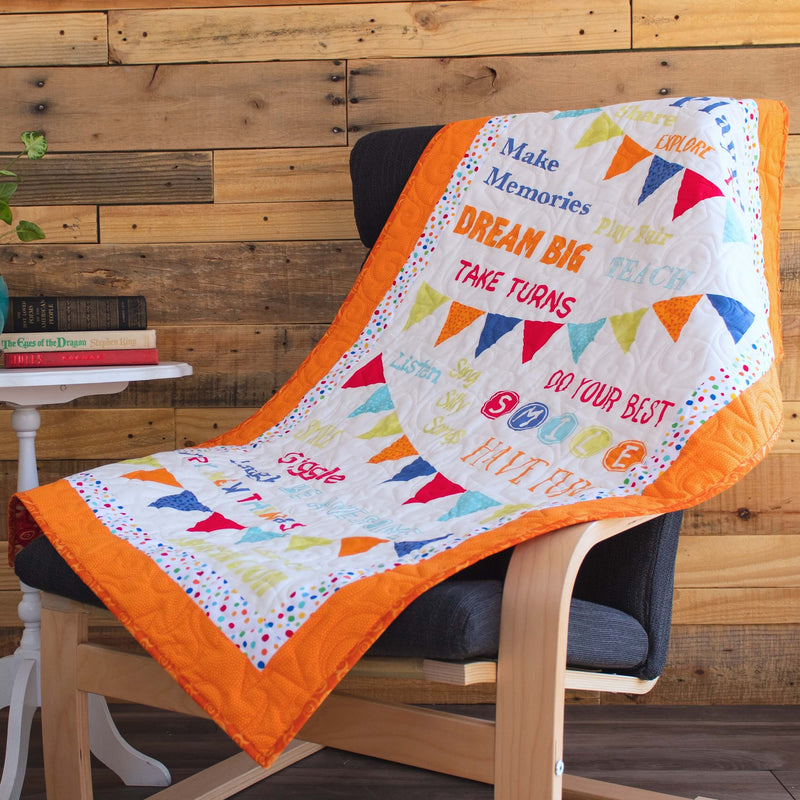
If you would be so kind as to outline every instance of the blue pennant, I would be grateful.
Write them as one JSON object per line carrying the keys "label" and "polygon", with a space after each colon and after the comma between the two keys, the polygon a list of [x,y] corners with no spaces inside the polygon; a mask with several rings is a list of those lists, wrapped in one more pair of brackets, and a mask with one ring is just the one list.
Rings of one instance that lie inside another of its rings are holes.
{"label": "blue pennant", "polygon": [[422,541],[411,541],[395,542],[394,545],[395,550],[398,557],[403,557],[433,542],[448,538],[449,534],[448,535]]}
{"label": "blue pennant", "polygon": [[666,161],[655,154],[651,163],[649,171],[642,188],[641,194],[638,200],[638,204],[640,204],[665,182],[683,169],[682,165]]}
{"label": "blue pennant", "polygon": [[503,336],[509,332],[521,322],[521,319],[509,317],[488,312],[475,354],[476,359],[483,352],[492,346]]}
{"label": "blue pennant", "polygon": [[149,504],[150,507],[161,508],[172,508],[182,511],[200,511],[207,512],[212,510],[201,503],[191,491],[185,490],[178,494],[165,496]]}
{"label": "blue pennant", "polygon": [[430,475],[436,472],[435,468],[421,457],[419,457],[412,462],[404,467],[396,474],[391,478],[383,482],[405,481],[409,481],[417,477]]}
{"label": "blue pennant", "polygon": [[553,119],[582,116],[587,114],[594,113],[601,111],[601,108],[588,108],[586,109],[580,109],[564,111],[558,113],[553,116]]}
{"label": "blue pennant", "polygon": [[349,416],[351,418],[359,415],[363,413],[375,413],[394,409],[394,405],[391,398],[388,385],[383,385],[378,389],[360,406],[353,411]]}
{"label": "blue pennant", "polygon": [[736,209],[734,205],[729,200],[726,210],[726,216],[723,234],[723,242],[747,242],[747,237]]}
{"label": "blue pennant", "polygon": [[256,527],[251,527],[247,529],[242,537],[236,544],[260,542],[278,538],[282,538],[281,534],[265,531],[264,529]]}
{"label": "blue pennant", "polygon": [[717,312],[722,318],[734,341],[738,343],[753,323],[755,315],[740,302],[730,297],[712,294],[707,294],[708,298]]}
{"label": "blue pennant", "polygon": [[606,322],[606,317],[591,323],[577,324],[567,323],[571,351],[573,359],[576,364],[586,348],[594,339],[599,331]]}
{"label": "blue pennant", "polygon": [[450,519],[467,515],[494,506],[501,504],[497,501],[479,492],[473,491],[469,491],[459,496],[457,503],[449,512],[438,519],[438,521],[445,521]]}

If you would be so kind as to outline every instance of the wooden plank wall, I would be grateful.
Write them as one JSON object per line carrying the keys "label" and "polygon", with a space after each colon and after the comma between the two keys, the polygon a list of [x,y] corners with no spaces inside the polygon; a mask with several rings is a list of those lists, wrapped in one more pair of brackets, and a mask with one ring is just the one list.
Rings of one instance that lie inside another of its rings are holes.
{"label": "wooden plank wall", "polygon": [[[800,81],[800,0],[443,0],[439,2],[344,2],[228,0],[0,0],[0,151],[12,152],[23,129],[45,130],[51,150],[45,161],[23,165],[25,184],[17,195],[26,215],[46,228],[45,243],[0,246],[0,269],[14,293],[144,293],[163,357],[192,362],[193,378],[134,385],[123,393],[44,410],[39,445],[43,481],[98,463],[201,441],[245,418],[280,386],[322,334],[358,271],[364,252],[353,225],[347,162],[350,146],[367,131],[497,113],[582,107],[654,97],[714,94],[782,98],[792,115],[783,215],[782,268],[784,278],[786,431],[770,457],[736,487],[688,514],[679,554],[671,660],[661,684],[643,703],[800,703],[800,445]],[[4,575],[0,595],[0,624],[4,653],[14,647],[16,595],[12,575]],[[0,420],[0,488],[4,497],[14,489],[15,445],[4,410]]]}

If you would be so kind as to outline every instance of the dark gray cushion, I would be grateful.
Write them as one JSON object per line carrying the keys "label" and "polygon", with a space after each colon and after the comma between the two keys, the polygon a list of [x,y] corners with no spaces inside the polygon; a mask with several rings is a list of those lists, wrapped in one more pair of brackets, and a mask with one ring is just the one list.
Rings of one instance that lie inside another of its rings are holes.
{"label": "dark gray cushion", "polygon": [[[463,579],[467,575],[504,568],[507,556],[487,564],[480,564],[458,578],[446,581],[430,589],[411,604],[384,633],[370,650],[370,655],[458,660],[468,658],[497,656],[503,583],[497,578]],[[632,669],[644,662],[648,653],[648,636],[640,624],[632,617],[621,611],[585,600],[573,599],[570,610],[568,645],[568,664],[577,667],[604,669]],[[45,537],[40,537],[21,551],[15,560],[15,569],[20,580],[33,587],[85,603],[102,606],[100,600],[77,576]]]}

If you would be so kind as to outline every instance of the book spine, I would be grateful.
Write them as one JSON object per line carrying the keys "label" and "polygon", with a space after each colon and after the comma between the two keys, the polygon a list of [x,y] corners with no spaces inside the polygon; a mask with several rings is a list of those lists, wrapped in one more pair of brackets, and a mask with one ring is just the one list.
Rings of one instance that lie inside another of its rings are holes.
{"label": "book spine", "polygon": [[147,329],[146,299],[142,295],[128,296],[82,296],[46,297],[30,296],[9,298],[9,309],[5,323],[4,332],[40,332]]}
{"label": "book spine", "polygon": [[102,350],[147,349],[156,347],[156,329],[145,329],[147,330],[67,332],[63,331],[46,333],[13,333],[0,335],[0,349],[6,353],[38,352]]}
{"label": "book spine", "polygon": [[98,366],[158,364],[158,351],[152,347],[147,349],[114,350],[38,352],[10,353],[3,354],[4,366],[8,368]]}

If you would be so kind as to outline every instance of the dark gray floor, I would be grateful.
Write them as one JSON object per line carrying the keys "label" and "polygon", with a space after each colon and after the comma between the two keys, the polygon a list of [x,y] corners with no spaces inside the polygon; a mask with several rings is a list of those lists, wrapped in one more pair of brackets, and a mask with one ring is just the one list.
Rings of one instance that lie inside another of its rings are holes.
{"label": "dark gray floor", "polygon": [[[693,798],[700,795],[718,800],[800,800],[800,706],[745,707],[567,706],[565,753],[568,772]],[[492,793],[488,786],[332,750],[325,750],[235,796],[241,800],[349,800],[374,797],[383,800],[490,800]],[[164,761],[177,780],[236,751],[231,742],[210,722],[132,706],[116,706],[113,713],[119,727],[133,745]],[[39,719],[34,720],[28,770],[22,800],[45,800]],[[96,800],[140,800],[155,790],[125,787],[105,768],[96,764],[94,779]]]}

